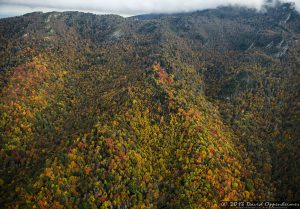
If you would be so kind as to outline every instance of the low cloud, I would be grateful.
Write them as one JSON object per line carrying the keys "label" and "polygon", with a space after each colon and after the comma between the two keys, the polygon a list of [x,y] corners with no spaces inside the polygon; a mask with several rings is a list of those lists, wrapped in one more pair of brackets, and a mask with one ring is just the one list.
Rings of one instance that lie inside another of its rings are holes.
{"label": "low cloud", "polygon": [[[72,10],[90,12],[101,14],[107,13],[112,14],[117,14],[126,16],[149,13],[163,13],[186,12],[204,9],[213,8],[220,6],[232,5],[243,6],[260,10],[263,5],[269,0],[250,0],[246,1],[236,0],[164,0],[87,0],[42,0],[44,1],[36,0],[0,0],[0,16],[9,16],[18,15],[34,11],[41,11],[45,12],[52,11],[61,11]],[[294,2],[299,12],[300,10],[300,0],[280,0],[283,2]]]}

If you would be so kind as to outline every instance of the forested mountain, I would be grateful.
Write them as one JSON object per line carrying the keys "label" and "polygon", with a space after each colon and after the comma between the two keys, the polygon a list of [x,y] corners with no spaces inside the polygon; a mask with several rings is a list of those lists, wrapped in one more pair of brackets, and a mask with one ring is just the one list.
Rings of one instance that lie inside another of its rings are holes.
{"label": "forested mountain", "polygon": [[77,12],[32,13],[16,17],[0,19],[0,205],[4,208],[219,208],[222,200],[268,200],[299,201],[300,145],[299,119],[300,115],[299,85],[300,73],[300,15],[291,4],[280,4],[275,7],[266,6],[262,12],[244,8],[227,7],[181,14],[145,15],[127,18],[114,15],[99,15]]}

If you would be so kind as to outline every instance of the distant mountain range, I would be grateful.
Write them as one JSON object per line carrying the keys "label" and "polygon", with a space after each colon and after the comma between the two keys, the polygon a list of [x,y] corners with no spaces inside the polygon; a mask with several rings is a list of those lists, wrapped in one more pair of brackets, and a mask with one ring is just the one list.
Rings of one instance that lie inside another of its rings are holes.
{"label": "distant mountain range", "polygon": [[22,16],[0,19],[0,157],[0,205],[8,208],[220,208],[220,201],[237,200],[299,201],[300,137],[299,81],[300,75],[300,14],[295,11],[293,4],[284,3],[273,7],[266,6],[263,12],[245,8],[227,7],[180,14],[152,14],[125,18],[115,15],[99,15],[77,12],[30,13]]}

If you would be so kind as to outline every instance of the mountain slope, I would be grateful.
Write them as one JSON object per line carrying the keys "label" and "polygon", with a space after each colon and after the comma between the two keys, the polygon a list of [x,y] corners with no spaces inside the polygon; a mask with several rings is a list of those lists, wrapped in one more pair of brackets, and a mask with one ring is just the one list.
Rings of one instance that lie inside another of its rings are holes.
{"label": "mountain slope", "polygon": [[290,4],[284,4],[261,13],[241,8],[221,8],[185,14],[165,15],[127,18],[111,15],[101,16],[76,12],[31,13],[20,17],[0,19],[1,112],[1,168],[0,172],[1,204],[8,208],[17,206],[24,207],[59,208],[66,206],[84,208],[104,207],[171,208],[218,208],[221,200],[299,200],[299,89],[300,17]]}

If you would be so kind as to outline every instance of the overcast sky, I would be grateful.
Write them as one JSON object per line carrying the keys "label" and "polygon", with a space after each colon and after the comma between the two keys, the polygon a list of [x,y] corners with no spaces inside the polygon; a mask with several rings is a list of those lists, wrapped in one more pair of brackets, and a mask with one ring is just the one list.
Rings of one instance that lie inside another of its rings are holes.
{"label": "overcast sky", "polygon": [[[0,17],[13,16],[20,15],[35,11],[41,11],[45,12],[54,11],[77,11],[90,12],[98,14],[118,14],[124,16],[128,16],[149,13],[162,13],[183,12],[192,11],[210,8],[214,8],[218,6],[233,5],[245,6],[253,8],[260,9],[266,0],[0,0]],[[280,0],[287,2],[294,2],[299,12],[300,10],[300,0]]]}

